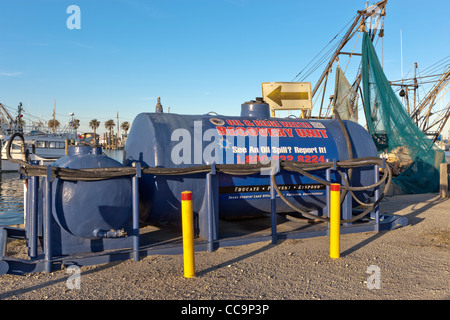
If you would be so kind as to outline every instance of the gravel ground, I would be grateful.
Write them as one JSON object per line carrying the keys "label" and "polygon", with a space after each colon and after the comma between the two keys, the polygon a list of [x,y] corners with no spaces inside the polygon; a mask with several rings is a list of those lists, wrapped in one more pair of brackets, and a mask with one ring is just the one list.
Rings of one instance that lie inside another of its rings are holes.
{"label": "gravel ground", "polygon": [[[211,253],[199,252],[195,254],[196,277],[188,279],[183,277],[183,255],[159,255],[147,257],[136,263],[132,260],[80,268],[79,287],[71,288],[68,270],[61,270],[48,274],[44,273],[30,274],[24,276],[6,275],[0,276],[0,299],[9,300],[137,300],[146,299],[171,300],[326,300],[448,300],[450,296],[450,199],[440,199],[436,194],[397,196],[385,198],[381,205],[382,212],[406,216],[409,222],[407,226],[389,232],[348,234],[341,236],[341,258],[329,259],[329,239],[325,237],[280,241],[276,246],[267,241],[236,247],[223,247]],[[22,246],[11,242],[8,247],[11,253],[19,251]]]}

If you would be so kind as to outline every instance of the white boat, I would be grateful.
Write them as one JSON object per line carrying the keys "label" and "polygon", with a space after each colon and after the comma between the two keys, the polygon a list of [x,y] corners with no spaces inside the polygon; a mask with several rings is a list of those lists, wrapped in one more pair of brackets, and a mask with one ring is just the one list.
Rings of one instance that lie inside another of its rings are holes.
{"label": "white boat", "polygon": [[[27,152],[31,161],[37,161],[37,164],[46,165],[55,161],[65,155],[66,145],[67,141],[76,140],[76,135],[71,133],[57,134],[45,133],[47,134],[39,133],[35,134],[31,133],[23,135]],[[1,155],[1,172],[12,171],[18,171],[19,167],[18,163],[10,162],[7,157],[7,147],[10,136],[5,136],[2,142]],[[12,158],[23,160],[22,145],[22,141],[16,137],[12,143],[10,153]]]}
{"label": "white boat", "polygon": [[[68,115],[72,117],[65,127],[61,131],[57,131],[56,128],[51,129],[43,126],[41,121],[35,123],[31,126],[27,127],[23,121],[22,116],[23,109],[21,102],[18,107],[18,115],[15,119],[3,104],[0,103],[0,136],[1,158],[1,165],[0,169],[2,172],[9,171],[18,171],[19,164],[8,160],[7,153],[8,141],[15,133],[19,133],[23,136],[25,144],[25,151],[27,160],[37,161],[37,164],[46,165],[55,161],[66,154],[66,144],[69,140],[73,143],[79,141],[76,130],[69,124],[73,124],[73,113]],[[12,142],[10,153],[12,158],[23,160],[24,154],[22,150],[22,140],[17,137]]]}

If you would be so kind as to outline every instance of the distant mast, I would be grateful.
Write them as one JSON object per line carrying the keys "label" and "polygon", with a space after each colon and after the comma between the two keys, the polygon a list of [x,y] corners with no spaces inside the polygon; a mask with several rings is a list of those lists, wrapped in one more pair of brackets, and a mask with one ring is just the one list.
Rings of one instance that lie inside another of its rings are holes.
{"label": "distant mast", "polygon": [[54,99],[54,103],[53,116],[53,127],[52,129],[54,134],[56,131],[56,117],[55,119],[56,113],[55,115],[56,109],[56,99]]}
{"label": "distant mast", "polygon": [[400,29],[400,45],[401,61],[401,79],[403,82],[403,57],[402,40],[402,29]]}
{"label": "distant mast", "polygon": [[162,105],[160,101],[160,97],[158,97],[156,106],[155,107],[155,113],[163,113],[163,109]]}

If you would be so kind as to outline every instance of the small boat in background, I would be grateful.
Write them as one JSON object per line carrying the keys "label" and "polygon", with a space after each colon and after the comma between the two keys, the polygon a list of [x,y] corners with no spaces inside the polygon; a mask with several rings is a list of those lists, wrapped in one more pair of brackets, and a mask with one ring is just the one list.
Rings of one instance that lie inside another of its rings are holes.
{"label": "small boat in background", "polygon": [[19,104],[17,117],[13,118],[4,105],[0,104],[0,137],[1,161],[0,172],[18,171],[19,165],[8,160],[7,155],[8,141],[15,133],[19,133],[24,137],[25,146],[22,152],[22,141],[18,139],[14,139],[11,144],[10,154],[12,158],[17,159],[24,160],[37,161],[37,164],[46,165],[55,161],[66,154],[66,146],[70,143],[76,143],[79,139],[76,130],[70,125],[73,121],[73,117],[62,130],[51,129],[47,127],[40,121],[30,126],[26,126],[22,118],[22,104]]}
{"label": "small boat in background", "polygon": [[[28,155],[31,161],[37,161],[38,164],[43,165],[50,164],[66,154],[66,145],[72,141],[76,140],[76,135],[68,133],[63,134],[24,134],[23,136],[25,140],[25,154]],[[1,155],[1,172],[18,171],[19,167],[17,163],[10,162],[7,157],[7,149],[10,136],[6,136],[2,142]],[[23,155],[22,148],[22,142],[16,138],[12,143],[10,153],[13,159],[22,159]]]}

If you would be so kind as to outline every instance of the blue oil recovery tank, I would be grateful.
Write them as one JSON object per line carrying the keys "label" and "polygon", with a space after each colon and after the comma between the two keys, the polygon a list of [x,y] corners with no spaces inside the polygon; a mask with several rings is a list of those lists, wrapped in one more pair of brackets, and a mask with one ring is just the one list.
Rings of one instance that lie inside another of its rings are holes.
{"label": "blue oil recovery tank", "polygon": [[[131,201],[131,180],[128,176],[113,179],[94,181],[70,181],[55,179],[53,186],[53,216],[61,228],[76,236],[89,239],[94,239],[102,232],[121,229],[130,219],[132,210]],[[73,169],[112,167],[122,167],[121,163],[102,154],[102,147],[94,148],[90,146],[76,146],[69,147],[68,154],[54,162],[51,166]]]}
{"label": "blue oil recovery tank", "polygon": [[[268,105],[261,101],[243,103],[240,117],[233,117],[217,115],[188,115],[157,113],[143,113],[138,115],[133,122],[127,141],[124,154],[124,164],[129,165],[134,161],[138,161],[145,167],[180,168],[209,164],[237,164],[261,162],[266,163],[271,160],[290,160],[313,163],[346,160],[350,158],[344,133],[337,119],[321,120],[290,118],[271,118]],[[188,190],[193,192],[193,212],[198,212],[205,202],[205,174],[196,174],[180,176],[144,175],[140,180],[140,217],[142,222],[152,222],[176,220],[180,219],[180,195],[182,191]],[[219,217],[238,217],[270,212],[270,177],[266,171],[260,174],[242,175],[219,174]],[[311,179],[294,172],[282,171],[276,175],[276,182],[287,199],[300,208],[320,213],[326,205],[325,187]],[[351,121],[343,121],[350,138],[353,158],[372,157],[378,154],[371,137],[363,127]],[[364,167],[353,171],[351,186],[368,186],[375,182],[374,167]],[[280,199],[277,199],[277,213],[285,213],[294,211]],[[311,172],[320,178],[325,179],[325,170]],[[358,197],[362,200],[368,197],[367,193],[359,192]],[[340,177],[335,173],[332,177],[332,181],[340,181]]]}

